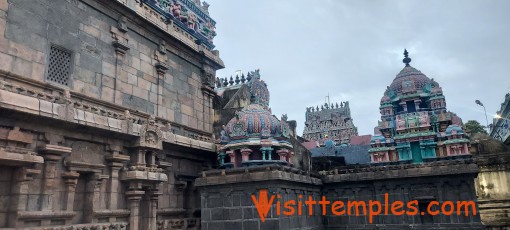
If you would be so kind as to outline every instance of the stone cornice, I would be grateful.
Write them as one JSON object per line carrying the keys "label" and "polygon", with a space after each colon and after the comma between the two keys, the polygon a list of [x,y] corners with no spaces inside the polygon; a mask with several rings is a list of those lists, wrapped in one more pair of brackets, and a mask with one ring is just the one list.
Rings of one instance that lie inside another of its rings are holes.
{"label": "stone cornice", "polygon": [[194,185],[198,187],[203,186],[207,186],[240,183],[248,183],[256,181],[284,181],[294,183],[301,183],[313,185],[322,185],[321,179],[308,175],[306,175],[304,171],[291,167],[275,165],[269,165],[265,166],[259,166],[255,167],[213,170],[203,172],[201,177],[197,178]]}
{"label": "stone cornice", "polygon": [[72,219],[76,214],[76,212],[70,211],[50,211],[52,212],[44,211],[21,211],[19,212],[18,213],[18,219],[24,220],[31,219],[43,219],[47,218],[66,219]]}

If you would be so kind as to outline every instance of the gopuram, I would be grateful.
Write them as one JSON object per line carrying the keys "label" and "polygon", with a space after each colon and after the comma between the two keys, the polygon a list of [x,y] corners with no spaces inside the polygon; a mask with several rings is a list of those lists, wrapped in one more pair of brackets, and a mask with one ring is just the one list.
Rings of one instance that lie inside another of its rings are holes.
{"label": "gopuram", "polygon": [[381,121],[376,129],[381,133],[372,137],[370,153],[372,163],[407,162],[418,163],[438,160],[442,158],[457,158],[470,155],[468,147],[469,141],[461,127],[462,121],[456,114],[446,110],[446,103],[442,89],[434,79],[430,79],[424,74],[410,65],[411,60],[406,49],[404,60],[405,66],[386,90],[380,104]]}
{"label": "gopuram", "polygon": [[309,141],[313,141],[318,142],[319,146],[324,146],[326,140],[332,140],[335,145],[345,145],[349,144],[351,136],[358,136],[357,128],[354,126],[348,101],[344,102],[336,103],[326,103],[319,108],[319,106],[306,108],[305,118],[306,117],[304,130],[303,131],[303,138]]}

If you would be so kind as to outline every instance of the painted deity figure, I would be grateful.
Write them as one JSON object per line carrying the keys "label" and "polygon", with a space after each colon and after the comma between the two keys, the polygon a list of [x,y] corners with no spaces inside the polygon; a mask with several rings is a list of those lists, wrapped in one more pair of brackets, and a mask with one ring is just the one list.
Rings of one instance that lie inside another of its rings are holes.
{"label": "painted deity figure", "polygon": [[424,115],[423,115],[419,117],[419,122],[420,126],[426,126],[427,124],[427,120],[426,122],[427,117]]}
{"label": "painted deity figure", "polygon": [[195,14],[191,13],[188,16],[188,28],[193,29],[194,31],[195,27],[196,21],[197,20]]}
{"label": "painted deity figure", "polygon": [[188,19],[188,15],[187,14],[186,9],[183,8],[181,4],[176,1],[175,1],[171,8],[173,16],[178,19],[184,23],[186,23]]}
{"label": "painted deity figure", "polygon": [[397,118],[397,129],[404,129],[406,128],[405,123],[406,123],[404,119],[402,119],[399,115]]}
{"label": "painted deity figure", "polygon": [[182,9],[180,4],[178,2],[174,2],[174,4],[172,4],[170,8],[173,16],[177,18],[180,18],[181,12]]}

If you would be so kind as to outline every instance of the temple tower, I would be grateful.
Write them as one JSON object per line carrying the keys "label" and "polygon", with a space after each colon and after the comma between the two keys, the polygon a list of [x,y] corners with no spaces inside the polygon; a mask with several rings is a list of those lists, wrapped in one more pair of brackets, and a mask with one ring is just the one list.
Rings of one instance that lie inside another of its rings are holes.
{"label": "temple tower", "polygon": [[462,121],[456,114],[446,110],[446,104],[442,89],[438,83],[410,65],[411,59],[405,49],[403,61],[406,65],[387,88],[381,100],[380,105],[381,120],[371,141],[372,148],[369,150],[372,163],[397,162],[419,163],[432,160],[437,158],[454,157],[469,155],[468,145],[469,141],[461,127]]}
{"label": "temple tower", "polygon": [[303,132],[303,136],[306,140],[318,142],[320,146],[324,146],[326,141],[330,140],[334,142],[335,145],[345,145],[349,144],[351,136],[358,136],[357,129],[354,125],[350,112],[349,101],[332,104],[326,103],[320,106],[306,108],[305,117],[306,115],[305,126]]}

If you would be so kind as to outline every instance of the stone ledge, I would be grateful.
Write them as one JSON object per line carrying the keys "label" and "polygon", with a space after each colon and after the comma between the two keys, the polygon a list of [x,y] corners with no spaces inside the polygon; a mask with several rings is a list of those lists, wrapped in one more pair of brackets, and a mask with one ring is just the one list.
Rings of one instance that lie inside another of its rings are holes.
{"label": "stone ledge", "polygon": [[78,161],[64,160],[64,166],[70,170],[71,171],[86,171],[91,169],[95,172],[100,173],[101,171],[107,167],[103,164],[97,164],[89,163]]}
{"label": "stone ledge", "polygon": [[50,210],[46,211],[22,211],[18,212],[18,219],[22,220],[39,219],[48,219],[52,218],[57,219],[72,219],[76,214],[76,212],[70,211],[59,211]]}
{"label": "stone ledge", "polygon": [[379,170],[363,170],[358,169],[347,172],[340,173],[334,170],[333,174],[325,175],[323,177],[324,183],[334,183],[350,181],[377,180],[407,178],[431,176],[456,175],[461,174],[477,174],[479,170],[477,165],[473,163],[461,163],[459,164],[427,165],[423,164],[418,167],[399,167],[390,169],[383,166],[379,167]]}
{"label": "stone ledge", "polygon": [[179,215],[187,213],[185,209],[171,208],[167,208],[169,209],[158,209],[157,211],[157,215],[170,215],[168,216],[175,215]]}
{"label": "stone ledge", "polygon": [[130,214],[130,210],[124,209],[118,209],[116,210],[97,210],[93,212],[93,215],[96,217],[128,217]]}
{"label": "stone ledge", "polygon": [[272,165],[267,166],[251,167],[231,169],[213,170],[203,172],[202,177],[195,179],[195,186],[205,186],[229,184],[242,183],[246,183],[258,181],[284,181],[309,184],[314,185],[322,185],[321,179],[306,175],[300,170],[293,168],[284,166]]}
{"label": "stone ledge", "polygon": [[43,157],[35,155],[29,154],[25,154],[10,152],[9,150],[4,148],[0,148],[0,160],[4,161],[9,162],[16,165],[29,164],[39,163],[40,164],[44,163],[44,161]]}

